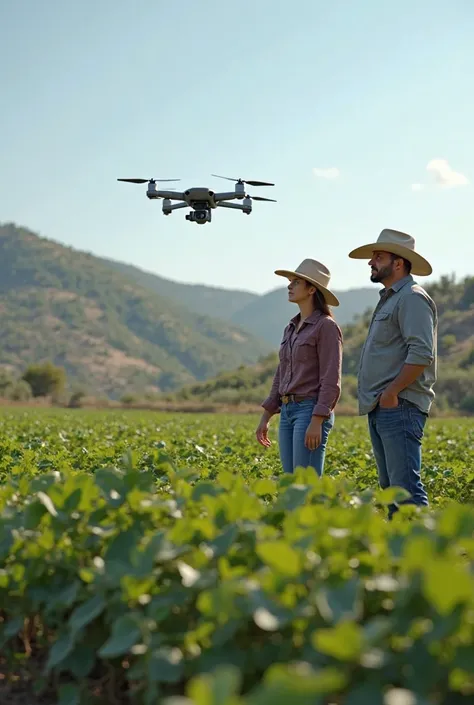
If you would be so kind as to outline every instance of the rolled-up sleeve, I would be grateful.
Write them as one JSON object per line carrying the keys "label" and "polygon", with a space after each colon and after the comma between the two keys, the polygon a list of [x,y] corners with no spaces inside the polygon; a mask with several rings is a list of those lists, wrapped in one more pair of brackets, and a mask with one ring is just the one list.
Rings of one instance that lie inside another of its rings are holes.
{"label": "rolled-up sleeve", "polygon": [[436,312],[433,308],[431,302],[422,293],[414,292],[410,295],[402,297],[398,311],[398,319],[401,333],[407,346],[406,364],[429,366],[433,361],[435,356],[435,326]]}
{"label": "rolled-up sleeve", "polygon": [[269,394],[262,404],[262,407],[271,414],[275,414],[279,413],[281,409],[279,389],[280,385],[280,365],[279,363],[274,376],[272,386]]}
{"label": "rolled-up sleeve", "polygon": [[320,386],[318,400],[313,409],[313,415],[329,417],[336,405],[341,393],[342,355],[343,340],[341,329],[334,320],[327,317],[319,329],[317,347],[318,351]]}

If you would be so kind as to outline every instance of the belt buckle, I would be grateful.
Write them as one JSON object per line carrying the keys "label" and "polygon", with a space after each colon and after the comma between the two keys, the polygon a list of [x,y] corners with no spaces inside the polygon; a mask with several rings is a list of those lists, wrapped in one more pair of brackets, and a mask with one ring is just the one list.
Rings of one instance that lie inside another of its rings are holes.
{"label": "belt buckle", "polygon": [[282,398],[282,403],[286,404],[289,403],[289,396],[287,395],[283,395]]}

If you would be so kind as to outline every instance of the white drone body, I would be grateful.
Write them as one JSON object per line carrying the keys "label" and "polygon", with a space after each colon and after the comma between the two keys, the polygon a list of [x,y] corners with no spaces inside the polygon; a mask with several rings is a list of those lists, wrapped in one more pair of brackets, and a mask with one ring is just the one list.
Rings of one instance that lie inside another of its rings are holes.
{"label": "white drone body", "polygon": [[[175,210],[183,208],[190,208],[191,212],[186,215],[186,220],[200,224],[211,222],[211,210],[220,207],[240,210],[245,214],[249,215],[252,211],[252,200],[277,202],[275,200],[246,194],[244,183],[256,186],[273,186],[274,184],[268,182],[254,181],[239,179],[231,179],[227,177],[216,177],[236,181],[234,191],[224,192],[216,192],[206,187],[194,187],[181,192],[170,190],[163,190],[157,187],[157,181],[176,181],[180,179],[117,179],[123,181],[131,183],[148,183],[146,195],[150,200],[163,199],[162,210],[163,215],[169,215]],[[239,200],[243,203],[232,203],[233,200]]]}

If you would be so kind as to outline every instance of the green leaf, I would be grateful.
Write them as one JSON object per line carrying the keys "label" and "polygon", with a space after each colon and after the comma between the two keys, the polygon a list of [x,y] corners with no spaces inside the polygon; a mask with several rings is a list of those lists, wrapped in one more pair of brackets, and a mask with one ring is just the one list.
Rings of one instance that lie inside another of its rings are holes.
{"label": "green leaf", "polygon": [[240,533],[237,524],[231,524],[226,528],[208,544],[212,551],[214,557],[219,557],[227,554]]}
{"label": "green leaf", "polygon": [[192,501],[199,502],[203,497],[208,495],[213,497],[219,495],[223,490],[219,486],[214,483],[210,481],[199,481],[194,487],[191,496]]}
{"label": "green leaf", "polygon": [[46,671],[48,672],[57,666],[66,659],[74,648],[74,639],[72,633],[65,633],[57,639],[50,650],[48,660],[46,664]]}
{"label": "green leaf", "polygon": [[79,686],[71,684],[65,684],[60,686],[58,690],[59,698],[57,705],[80,705],[80,699],[81,695]]}
{"label": "green leaf", "polygon": [[241,674],[235,667],[229,666],[219,666],[210,674],[203,674],[192,679],[187,688],[187,694],[195,705],[231,705],[236,702],[236,696],[241,686]]}
{"label": "green leaf", "polygon": [[305,503],[308,494],[310,489],[308,486],[290,485],[284,492],[279,495],[274,510],[291,512],[292,511]]}
{"label": "green leaf", "polygon": [[375,498],[376,502],[382,505],[388,505],[396,503],[400,503],[410,498],[411,494],[405,489],[401,487],[393,486],[382,490],[378,490],[375,494]]}
{"label": "green leaf", "polygon": [[380,685],[368,683],[363,683],[350,690],[345,700],[344,705],[385,705],[384,697]]}
{"label": "green leaf", "polygon": [[111,540],[105,553],[104,558],[105,562],[112,561],[126,562],[129,558],[130,554],[135,548],[141,536],[140,533],[139,528],[134,526],[127,530],[119,533]]}
{"label": "green leaf", "polygon": [[99,486],[108,502],[111,506],[118,507],[123,503],[126,494],[126,490],[123,472],[116,469],[104,468],[100,468],[95,473],[95,483]]}
{"label": "green leaf", "polygon": [[461,669],[466,672],[474,675],[474,644],[471,645],[459,647],[456,652],[453,664],[455,667]]}
{"label": "green leaf", "polygon": [[37,528],[41,521],[43,517],[47,512],[47,510],[43,502],[38,499],[28,504],[24,511],[24,528],[27,530],[33,530]]}
{"label": "green leaf", "polygon": [[68,671],[78,679],[84,679],[89,675],[96,662],[96,652],[92,647],[81,644],[77,644],[75,647],[64,660],[61,665],[61,670]]}
{"label": "green leaf", "polygon": [[326,700],[325,695],[337,693],[347,684],[347,678],[340,670],[330,667],[315,671],[308,663],[293,663],[288,665],[276,664],[268,669],[263,680],[248,697],[248,705],[322,705]]}
{"label": "green leaf", "polygon": [[363,634],[359,626],[353,622],[340,622],[336,627],[329,629],[321,629],[314,632],[312,636],[312,643],[314,648],[320,652],[333,657],[341,661],[355,661],[359,659],[361,655],[364,643]]}
{"label": "green leaf", "polygon": [[99,650],[98,654],[103,658],[114,658],[129,652],[130,649],[139,641],[141,634],[136,615],[127,614],[121,617],[113,624],[111,636],[106,641]]}
{"label": "green leaf", "polygon": [[12,637],[17,635],[19,631],[23,628],[24,624],[24,618],[20,616],[16,616],[7,621],[5,625],[3,631],[4,635],[8,640]]}
{"label": "green leaf", "polygon": [[80,583],[77,579],[72,582],[57,593],[50,593],[49,599],[45,607],[45,613],[48,614],[53,613],[57,610],[61,611],[73,605],[77,598],[80,588]]}
{"label": "green leaf", "polygon": [[73,490],[65,499],[63,506],[63,511],[67,513],[71,513],[77,509],[81,501],[82,497],[82,490],[80,487]]}
{"label": "green leaf", "polygon": [[105,600],[101,595],[97,594],[75,609],[72,613],[69,620],[69,625],[74,636],[78,631],[91,622],[102,613],[106,606]]}
{"label": "green leaf", "polygon": [[180,649],[176,648],[164,647],[153,651],[149,659],[148,672],[148,677],[151,682],[172,683],[176,683],[180,681],[183,675],[184,667],[183,655]]}
{"label": "green leaf", "polygon": [[257,554],[263,562],[276,571],[286,576],[295,577],[301,573],[303,563],[302,559],[296,550],[292,548],[289,544],[282,540],[265,541],[257,545],[256,550]]}
{"label": "green leaf", "polygon": [[268,478],[264,478],[262,479],[258,479],[253,485],[252,489],[257,495],[262,496],[268,494],[275,494],[276,490],[276,483]]}
{"label": "green leaf", "polygon": [[321,614],[325,620],[336,623],[344,619],[356,619],[361,616],[362,604],[362,585],[357,577],[346,581],[337,586],[332,587],[328,585],[323,586],[318,593],[316,601]]}
{"label": "green leaf", "polygon": [[37,493],[38,499],[44,506],[47,511],[54,517],[58,516],[58,513],[51,498],[44,492],[41,491]]}
{"label": "green leaf", "polygon": [[424,571],[423,591],[426,597],[440,614],[447,615],[460,603],[471,601],[474,593],[474,579],[468,574],[467,569],[463,569],[452,561],[444,558],[437,558],[424,566]]}

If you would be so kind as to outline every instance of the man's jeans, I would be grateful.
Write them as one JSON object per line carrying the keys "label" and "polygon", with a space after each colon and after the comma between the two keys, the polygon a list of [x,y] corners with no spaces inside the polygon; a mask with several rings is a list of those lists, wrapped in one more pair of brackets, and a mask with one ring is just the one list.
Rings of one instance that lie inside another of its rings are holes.
{"label": "man's jeans", "polygon": [[327,442],[329,434],[334,424],[334,414],[323,421],[321,432],[321,443],[315,450],[311,451],[305,445],[305,435],[312,418],[312,413],[316,400],[306,400],[299,402],[292,402],[282,405],[279,426],[279,445],[281,462],[285,473],[293,473],[296,467],[313,467],[320,477],[323,473]]}
{"label": "man's jeans", "polygon": [[[382,408],[378,405],[368,416],[368,423],[371,440],[378,471],[379,482],[382,489],[392,486],[402,487],[410,493],[411,498],[402,503],[428,506],[428,498],[421,477],[421,447],[427,415],[410,402],[400,398],[398,406],[393,408]],[[396,505],[390,505],[389,510],[390,519],[397,509]]]}

